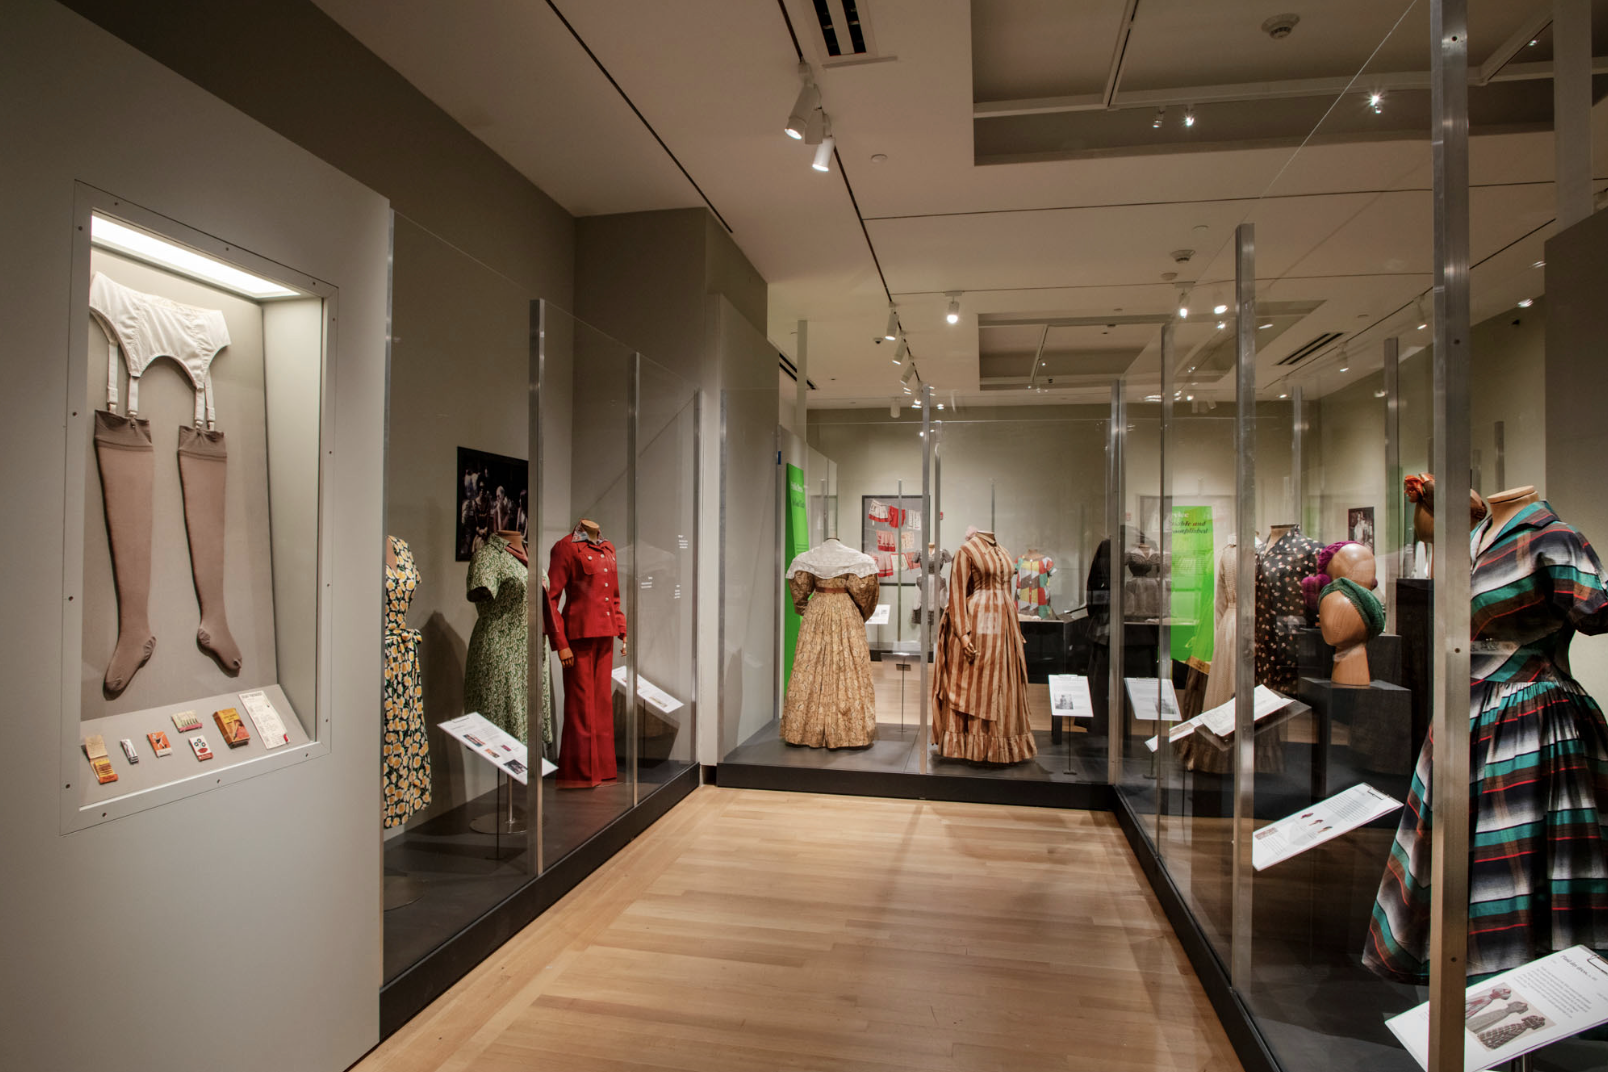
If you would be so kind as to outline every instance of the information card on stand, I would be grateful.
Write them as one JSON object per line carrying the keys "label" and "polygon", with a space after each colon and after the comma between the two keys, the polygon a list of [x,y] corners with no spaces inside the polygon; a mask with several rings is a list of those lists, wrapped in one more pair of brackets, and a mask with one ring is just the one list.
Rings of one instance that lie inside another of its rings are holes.
{"label": "information card on stand", "polygon": [[[1169,741],[1175,742],[1194,733],[1197,728],[1204,727],[1219,737],[1227,737],[1233,735],[1235,719],[1234,700],[1230,700],[1186,721],[1180,723],[1169,730]],[[1260,721],[1294,702],[1291,698],[1275,692],[1266,686],[1257,685],[1253,693],[1253,721]],[[1151,737],[1146,743],[1148,750],[1155,751],[1157,747],[1158,737]]]}
{"label": "information card on stand", "polygon": [[1253,834],[1253,867],[1259,871],[1290,858],[1400,808],[1403,804],[1364,782],[1310,806],[1295,814],[1265,826]]}
{"label": "information card on stand", "polygon": [[1051,714],[1055,717],[1092,718],[1094,713],[1088,679],[1082,675],[1048,675],[1048,685],[1052,707]]}
{"label": "information card on stand", "polygon": [[[683,703],[638,675],[637,680],[637,698],[664,714],[670,714],[682,707]],[[617,667],[611,673],[616,688],[623,692],[626,686],[627,672],[626,667]]]}
{"label": "information card on stand", "polygon": [[[459,741],[470,751],[498,768],[522,784],[527,783],[528,772],[526,746],[478,713],[471,713],[438,724],[442,730]],[[542,763],[542,776],[553,772],[557,767],[544,759]]]}
{"label": "information card on stand", "polygon": [[871,616],[867,619],[865,624],[868,626],[889,624],[891,604],[878,604]]}
{"label": "information card on stand", "polygon": [[1161,697],[1160,716],[1163,720],[1173,722],[1181,718],[1181,713],[1174,685],[1171,681],[1154,678],[1125,678],[1125,684],[1129,700],[1136,718],[1142,720],[1156,720],[1158,716],[1158,691]]}
{"label": "information card on stand", "polygon": [[[1464,1012],[1465,1072],[1500,1067],[1518,1057],[1608,1021],[1608,962],[1583,946],[1575,946],[1487,979],[1467,989]],[[1429,1007],[1427,1002],[1385,1022],[1406,1049],[1424,1068],[1428,1069]]]}

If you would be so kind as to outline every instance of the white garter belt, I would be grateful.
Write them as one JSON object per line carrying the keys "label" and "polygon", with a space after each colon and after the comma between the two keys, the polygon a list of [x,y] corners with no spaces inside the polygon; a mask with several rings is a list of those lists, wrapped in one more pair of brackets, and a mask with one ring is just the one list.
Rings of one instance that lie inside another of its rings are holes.
{"label": "white garter belt", "polygon": [[139,376],[159,357],[169,357],[183,366],[195,390],[194,425],[212,428],[216,421],[210,365],[218,353],[231,342],[222,311],[189,306],[163,297],[134,291],[97,272],[92,279],[89,303],[91,311],[109,341],[107,394],[109,411],[118,411],[118,355],[120,349],[129,374],[127,416],[136,417]]}

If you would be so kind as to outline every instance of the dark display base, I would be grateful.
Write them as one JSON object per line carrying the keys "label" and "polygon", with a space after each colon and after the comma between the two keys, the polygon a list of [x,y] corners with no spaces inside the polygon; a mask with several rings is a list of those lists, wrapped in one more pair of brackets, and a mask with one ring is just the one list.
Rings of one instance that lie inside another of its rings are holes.
{"label": "dark display base", "polygon": [[1317,747],[1321,780],[1314,787],[1319,800],[1364,780],[1398,799],[1405,799],[1414,759],[1411,743],[1412,694],[1400,686],[1377,680],[1367,686],[1337,685],[1325,678],[1305,677],[1300,681],[1299,696],[1312,707],[1317,720]]}

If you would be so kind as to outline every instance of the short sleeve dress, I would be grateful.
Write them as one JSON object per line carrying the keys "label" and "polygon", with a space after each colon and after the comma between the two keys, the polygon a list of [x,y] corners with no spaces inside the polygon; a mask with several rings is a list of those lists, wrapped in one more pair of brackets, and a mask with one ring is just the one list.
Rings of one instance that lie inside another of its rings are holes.
{"label": "short sleeve dress", "polygon": [[478,713],[522,742],[527,741],[528,646],[527,569],[503,538],[492,534],[472,557],[467,574],[467,598],[476,605],[478,617],[468,645],[465,670],[464,711]]}
{"label": "short sleeve dress", "polygon": [[[1608,600],[1597,555],[1581,534],[1558,518],[1545,502],[1532,503],[1506,522],[1488,548],[1478,549],[1492,521],[1488,518],[1471,533],[1473,565],[1471,596],[1470,820],[1468,977],[1472,983],[1577,944],[1608,954],[1608,840],[1603,811],[1608,805],[1608,727],[1601,709],[1572,676],[1567,652],[1575,631],[1595,634],[1608,630]],[[1424,743],[1374,907],[1363,959],[1378,974],[1408,983],[1427,983],[1430,933],[1433,737]]]}

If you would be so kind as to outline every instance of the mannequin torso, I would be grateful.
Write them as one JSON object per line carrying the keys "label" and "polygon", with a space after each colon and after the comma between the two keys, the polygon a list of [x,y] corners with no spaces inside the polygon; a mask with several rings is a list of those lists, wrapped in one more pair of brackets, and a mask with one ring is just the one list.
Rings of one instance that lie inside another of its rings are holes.
{"label": "mannequin torso", "polygon": [[1482,553],[1487,550],[1506,524],[1526,507],[1541,499],[1536,487],[1527,485],[1509,489],[1493,494],[1487,501],[1490,507],[1490,522],[1479,543],[1478,552]]}

